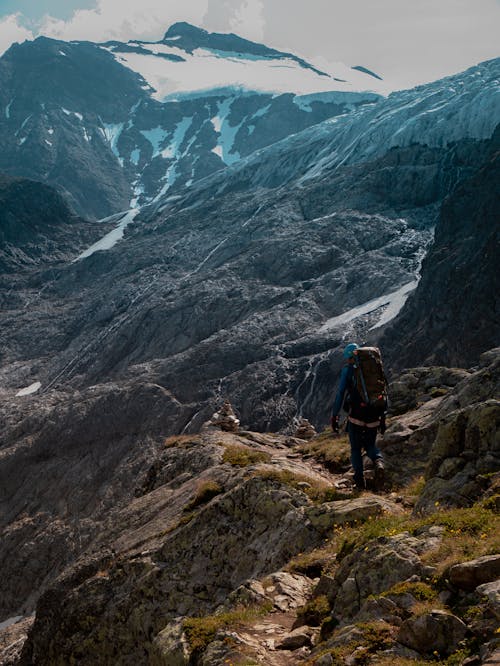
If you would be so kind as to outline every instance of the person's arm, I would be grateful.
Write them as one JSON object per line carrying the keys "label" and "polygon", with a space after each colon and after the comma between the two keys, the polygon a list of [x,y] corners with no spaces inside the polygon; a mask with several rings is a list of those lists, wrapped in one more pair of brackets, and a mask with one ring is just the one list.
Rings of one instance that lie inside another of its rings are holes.
{"label": "person's arm", "polygon": [[332,410],[332,416],[336,417],[340,411],[342,407],[343,402],[345,393],[348,387],[348,382],[350,367],[346,366],[341,370],[340,380],[334,404]]}
{"label": "person's arm", "polygon": [[349,377],[351,368],[349,366],[345,366],[341,371],[340,380],[334,404],[332,409],[331,422],[332,427],[333,431],[338,430],[338,414],[341,410],[344,399],[344,396],[349,384]]}

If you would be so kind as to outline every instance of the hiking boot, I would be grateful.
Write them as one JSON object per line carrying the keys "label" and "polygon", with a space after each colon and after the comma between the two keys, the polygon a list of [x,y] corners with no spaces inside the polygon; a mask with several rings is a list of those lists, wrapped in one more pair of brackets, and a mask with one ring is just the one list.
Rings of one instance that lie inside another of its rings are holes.
{"label": "hiking boot", "polygon": [[385,479],[385,468],[383,460],[381,458],[377,458],[374,462],[375,474],[375,480],[376,486],[380,488],[383,484]]}

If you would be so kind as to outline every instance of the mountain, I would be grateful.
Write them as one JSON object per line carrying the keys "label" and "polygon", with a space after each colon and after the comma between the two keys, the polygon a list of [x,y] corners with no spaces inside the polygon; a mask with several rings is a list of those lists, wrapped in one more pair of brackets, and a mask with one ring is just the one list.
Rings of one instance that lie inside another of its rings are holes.
{"label": "mountain", "polygon": [[[38,382],[43,394],[110,382],[153,381],[176,396],[175,431],[196,430],[224,394],[235,401],[243,424],[258,429],[280,429],[298,415],[305,415],[319,425],[327,421],[340,357],[336,352],[348,337],[376,342],[386,325],[394,320],[419,282],[421,262],[431,242],[442,201],[462,181],[473,176],[491,157],[491,139],[483,138],[497,119],[493,111],[482,121],[481,109],[491,109],[497,92],[491,82],[500,63],[493,61],[441,82],[390,96],[387,100],[322,123],[257,152],[229,168],[195,183],[174,198],[168,196],[121,219],[116,234],[101,245],[102,251],[79,249],[72,262],[55,263],[51,271],[35,271],[17,287],[24,299],[39,299],[38,310],[22,313],[22,328],[10,312],[0,316],[6,334],[2,358],[2,377],[5,388],[15,393]],[[416,142],[415,126],[422,127],[421,142]],[[351,140],[364,130],[364,142]],[[399,137],[391,146],[387,136]]]}
{"label": "mountain", "polygon": [[383,343],[390,351],[391,362],[396,367],[433,363],[438,360],[450,364],[473,364],[487,346],[494,346],[498,341],[500,314],[499,294],[500,284],[498,265],[500,198],[498,187],[500,180],[500,126],[491,139],[484,165],[468,178],[461,181],[443,203],[436,229],[435,239],[422,265],[422,279],[417,289],[398,319],[384,337]]}
{"label": "mountain", "polygon": [[319,71],[299,58],[229,35],[212,34],[188,24],[175,24],[158,43],[139,42],[95,44],[88,42],[65,42],[42,37],[10,48],[0,60],[0,139],[4,148],[0,157],[0,171],[45,182],[65,193],[76,211],[87,218],[101,218],[153,200],[182,188],[270,144],[327,118],[379,100],[380,81],[367,74],[339,65],[339,77]]}

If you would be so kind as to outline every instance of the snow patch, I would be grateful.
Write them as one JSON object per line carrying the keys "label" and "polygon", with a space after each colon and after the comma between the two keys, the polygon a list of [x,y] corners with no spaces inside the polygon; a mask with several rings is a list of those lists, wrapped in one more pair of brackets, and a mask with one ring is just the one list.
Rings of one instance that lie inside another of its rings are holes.
{"label": "snow patch", "polygon": [[52,128],[50,128],[47,130],[50,135],[52,135],[54,133],[54,129]]}
{"label": "snow patch", "polygon": [[349,310],[338,316],[331,318],[318,329],[318,333],[325,333],[344,325],[362,316],[367,315],[385,306],[385,309],[376,323],[369,330],[373,330],[386,324],[398,315],[412,291],[416,290],[419,280],[418,278],[404,285],[397,290],[383,295],[370,301]]}
{"label": "snow patch", "polygon": [[[29,386],[24,388],[20,390],[16,393],[16,397],[31,395],[37,392],[38,392],[42,385],[39,381],[37,381]],[[17,621],[17,619],[22,619],[18,617],[15,621]],[[11,622],[12,625],[15,622]]]}
{"label": "snow patch", "polygon": [[5,109],[5,115],[8,120],[10,117],[10,110],[14,99],[12,99],[8,104]]}
{"label": "snow patch", "polygon": [[67,54],[61,50],[59,50],[58,53],[63,56],[67,57]]}
{"label": "snow patch", "polygon": [[112,151],[116,157],[120,158],[119,152],[117,147],[117,143],[123,129],[124,123],[120,123],[112,124],[103,123],[103,129],[104,135],[106,139],[110,145]]}
{"label": "snow patch", "polygon": [[[335,63],[326,75],[321,75],[312,69],[305,67],[293,58],[281,57],[265,57],[247,54],[228,53],[207,48],[197,48],[191,54],[170,44],[159,43],[155,44],[140,44],[149,53],[115,53],[111,51],[112,55],[124,65],[141,75],[154,91],[153,96],[160,101],[164,101],[166,96],[181,92],[201,92],[216,88],[237,86],[247,90],[277,93],[292,92],[298,94],[306,94],[336,90],[351,92],[386,89],[388,85],[363,73],[354,70],[341,63]],[[163,54],[183,57],[181,61],[170,60],[160,56]]]}
{"label": "snow patch", "polygon": [[24,619],[23,616],[13,616],[15,617],[8,618],[8,619],[1,622],[0,623],[0,631],[14,624],[15,624],[21,620]]}
{"label": "snow patch", "polygon": [[53,144],[52,142],[47,139],[44,140],[47,145],[52,146]]}
{"label": "snow patch", "polygon": [[169,132],[159,126],[149,130],[141,130],[140,132],[148,141],[152,145],[153,149],[153,158],[160,154],[160,146],[165,140],[169,133]]}
{"label": "snow patch", "polygon": [[240,153],[232,151],[236,135],[244,120],[234,126],[230,125],[228,118],[230,114],[231,107],[235,97],[230,97],[218,103],[218,113],[211,120],[214,130],[219,134],[216,147],[212,149],[212,152],[218,155],[226,165],[230,165],[236,162],[240,159]]}
{"label": "snow patch", "polygon": [[125,228],[131,223],[132,223],[139,211],[139,208],[131,208],[123,217],[117,227],[110,232],[79,255],[72,263],[74,263],[93,254],[97,251],[102,251],[111,249],[117,242],[123,238]]}
{"label": "snow patch", "polygon": [[139,160],[140,156],[140,151],[139,149],[135,149],[131,152],[130,159],[130,160],[133,164],[138,165]]}

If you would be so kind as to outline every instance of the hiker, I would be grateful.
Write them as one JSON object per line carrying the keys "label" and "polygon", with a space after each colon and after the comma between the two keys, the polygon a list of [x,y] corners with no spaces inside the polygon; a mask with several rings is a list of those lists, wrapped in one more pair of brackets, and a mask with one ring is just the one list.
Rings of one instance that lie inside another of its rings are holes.
{"label": "hiker", "polygon": [[[342,407],[348,412],[347,432],[349,436],[351,449],[351,461],[354,472],[354,482],[357,489],[365,489],[365,485],[362,450],[364,449],[369,458],[373,461],[375,472],[375,482],[378,487],[382,484],[384,476],[384,464],[382,454],[376,445],[377,428],[381,430],[382,435],[385,430],[385,419],[386,397],[385,383],[379,349],[373,348],[361,348],[355,343],[349,343],[342,352],[346,363],[342,370],[338,389],[332,412],[331,423],[334,432],[339,433],[339,413]],[[373,385],[378,386],[377,395],[372,399],[367,392],[367,383],[373,393]],[[362,362],[365,367],[365,375],[368,375],[371,368],[371,376],[364,377],[360,372]]]}

